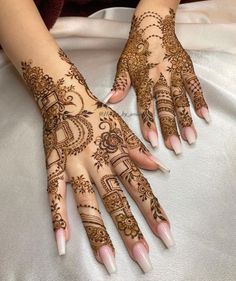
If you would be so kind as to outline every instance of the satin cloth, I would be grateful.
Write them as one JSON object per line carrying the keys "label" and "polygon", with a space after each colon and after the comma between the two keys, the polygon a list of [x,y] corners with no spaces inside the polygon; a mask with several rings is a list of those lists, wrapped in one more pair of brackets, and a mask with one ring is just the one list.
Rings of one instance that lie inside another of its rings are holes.
{"label": "satin cloth", "polygon": [[[133,281],[236,281],[236,275],[236,151],[236,1],[205,1],[180,6],[177,13],[177,35],[193,60],[196,72],[201,82],[210,110],[212,121],[209,126],[193,112],[193,119],[198,132],[198,139],[195,145],[190,146],[183,141],[183,154],[178,157],[165,148],[161,137],[159,149],[152,152],[157,156],[172,170],[169,175],[158,172],[144,172],[170,219],[176,244],[171,250],[167,250],[160,241],[151,231],[137,207],[125,191],[131,205],[132,210],[149,245],[153,270],[145,275],[130,257],[109,215],[106,211],[99,196],[97,196],[103,218],[116,250],[117,273],[110,277],[103,265],[99,264],[94,257],[74,201],[72,190],[69,185],[67,201],[71,231],[71,238],[67,245],[67,253],[62,258],[58,255],[51,224],[51,218],[46,189],[47,185],[42,138],[42,121],[37,106],[17,73],[1,51],[0,58],[0,224],[0,281],[103,281],[107,280],[122,281],[126,280]],[[60,45],[64,49],[86,78],[91,90],[102,100],[110,89],[115,75],[116,63],[127,38],[133,9],[112,8],[95,14],[89,18],[60,18],[52,31]],[[112,108],[119,112],[140,138],[141,136],[136,109],[136,100],[133,89],[126,99]]]}

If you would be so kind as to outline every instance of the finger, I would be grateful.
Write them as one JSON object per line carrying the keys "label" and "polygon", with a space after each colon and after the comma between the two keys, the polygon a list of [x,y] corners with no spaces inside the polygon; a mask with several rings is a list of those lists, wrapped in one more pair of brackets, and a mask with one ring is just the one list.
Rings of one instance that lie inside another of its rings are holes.
{"label": "finger", "polygon": [[65,253],[65,241],[69,239],[69,226],[66,205],[66,184],[64,178],[64,176],[59,176],[57,177],[49,180],[48,183],[48,188],[47,188],[50,207],[51,209],[52,222],[58,249],[59,256],[60,255],[64,255]]}
{"label": "finger", "polygon": [[164,172],[170,172],[169,168],[168,168],[158,159],[150,153],[150,152],[143,143],[132,131],[123,119],[117,114],[117,118],[118,118],[127,147],[130,158],[141,168],[152,170],[160,169]]}
{"label": "finger", "polygon": [[148,223],[154,234],[161,238],[167,247],[170,247],[174,245],[174,241],[170,229],[170,225],[167,217],[158,200],[154,194],[148,182],[137,167],[127,155],[121,154],[119,158],[117,157],[112,159],[112,163],[114,170],[117,174],[131,196],[135,201]]}
{"label": "finger", "polygon": [[175,151],[176,155],[177,154],[181,153],[181,146],[177,129],[175,115],[175,110],[170,88],[170,74],[166,73],[166,77],[160,72],[160,76],[154,87],[154,95],[156,98],[156,104],[158,116],[162,133],[166,147]]}
{"label": "finger", "polygon": [[205,100],[201,86],[199,81],[195,73],[194,74],[194,70],[192,67],[192,73],[187,73],[183,74],[183,78],[185,87],[191,99],[194,106],[195,111],[200,118],[203,118],[209,123],[211,120],[208,108],[208,106]]}
{"label": "finger", "polygon": [[71,183],[73,190],[78,209],[92,249],[97,260],[104,264],[110,274],[116,272],[115,255],[115,250],[112,243],[103,221],[101,215],[95,193],[92,184],[85,170],[81,174],[81,171],[84,168],[80,169],[80,174],[71,177]]}
{"label": "finger", "polygon": [[117,70],[111,93],[106,97],[104,103],[108,102],[109,101],[111,103],[116,103],[120,101],[125,98],[125,97],[128,93],[131,83],[130,77],[128,72],[127,69],[126,62],[121,59],[120,59],[117,65]]}
{"label": "finger", "polygon": [[190,110],[189,102],[186,93],[182,80],[182,78],[179,74],[174,74],[172,77],[172,85],[171,89],[176,113],[179,126],[182,138],[185,140],[187,140],[189,144],[195,143],[197,137],[197,133],[195,128],[193,122]]}
{"label": "finger", "polygon": [[148,78],[143,79],[139,81],[140,80],[134,82],[134,87],[136,92],[138,109],[140,124],[141,129],[143,136],[146,140],[150,142],[153,147],[158,147],[158,135],[157,130],[154,119],[154,105],[152,89],[153,87],[153,83],[152,79]]}
{"label": "finger", "polygon": [[108,212],[111,216],[113,220],[132,259],[134,259],[140,266],[144,272],[148,272],[152,268],[149,256],[148,254],[149,250],[147,243],[145,240],[136,220],[131,212],[129,204],[115,176],[113,175],[111,170],[107,169],[94,178],[95,183],[101,196],[105,207]]}

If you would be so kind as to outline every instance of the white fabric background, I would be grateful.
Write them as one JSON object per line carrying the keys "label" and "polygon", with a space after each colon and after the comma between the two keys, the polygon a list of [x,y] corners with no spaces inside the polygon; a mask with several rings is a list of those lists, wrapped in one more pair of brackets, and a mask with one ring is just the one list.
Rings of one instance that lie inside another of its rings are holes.
{"label": "white fabric background", "polygon": [[[105,280],[120,281],[128,280],[163,281],[236,281],[236,275],[236,151],[236,1],[210,1],[181,5],[177,14],[177,33],[184,47],[188,49],[203,87],[210,109],[213,122],[209,125],[192,114],[199,135],[197,143],[191,147],[183,142],[183,156],[176,157],[164,147],[162,140],[158,151],[153,153],[171,168],[170,176],[159,172],[144,172],[170,218],[176,246],[170,250],[165,249],[162,243],[154,236],[134,203],[126,193],[135,216],[150,246],[150,255],[154,270],[144,275],[138,265],[131,260],[121,239],[112,221],[98,197],[105,224],[115,246],[118,272],[110,277],[103,266],[96,262],[91,250],[74,202],[71,189],[68,185],[68,209],[72,236],[67,245],[67,255],[62,257],[58,256],[52,229],[46,189],[46,176],[42,140],[42,121],[37,108],[30,94],[14,69],[9,63],[1,51],[0,56],[0,241],[0,281],[101,281]],[[127,37],[132,9],[110,9],[97,13],[91,18],[60,18],[52,31],[59,42],[87,79],[88,84],[94,93],[101,99],[107,94],[112,84],[117,60]],[[112,107],[120,113],[137,134],[141,137],[136,110],[135,92],[131,91],[128,97],[121,103]]]}

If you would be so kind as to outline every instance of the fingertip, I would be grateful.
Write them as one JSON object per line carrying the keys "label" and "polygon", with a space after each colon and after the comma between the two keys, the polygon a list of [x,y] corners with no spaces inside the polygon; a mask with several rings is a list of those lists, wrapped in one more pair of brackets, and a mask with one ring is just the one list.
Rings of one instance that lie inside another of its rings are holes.
{"label": "fingertip", "polygon": [[66,251],[66,247],[65,230],[62,228],[60,228],[55,231],[55,235],[58,251],[58,253],[61,257],[61,255],[65,255]]}
{"label": "fingertip", "polygon": [[113,93],[110,97],[108,101],[110,103],[117,103],[124,99],[124,97],[128,94],[124,92],[126,91],[120,90],[115,90],[117,91],[113,91]]}

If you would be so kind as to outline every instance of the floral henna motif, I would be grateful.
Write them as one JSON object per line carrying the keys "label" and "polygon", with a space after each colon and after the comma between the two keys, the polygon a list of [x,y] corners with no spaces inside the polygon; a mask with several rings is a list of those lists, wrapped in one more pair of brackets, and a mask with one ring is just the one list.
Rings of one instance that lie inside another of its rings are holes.
{"label": "floral henna motif", "polygon": [[[179,121],[182,127],[192,126],[192,122],[191,118],[185,107],[189,107],[189,103],[185,93],[185,87],[191,95],[195,109],[198,110],[203,106],[207,107],[200,84],[195,74],[191,58],[183,48],[177,38],[175,32],[175,12],[170,8],[169,14],[164,17],[160,16],[157,12],[147,11],[141,15],[134,15],[128,40],[117,65],[117,72],[113,90],[124,90],[128,84],[127,79],[129,75],[136,92],[138,104],[141,110],[141,116],[143,123],[150,127],[153,121],[153,115],[150,109],[152,98],[152,91],[156,83],[162,82],[163,72],[170,72],[171,76],[171,85],[168,85],[168,97],[163,97],[160,102],[157,98],[157,104],[159,108],[160,118],[162,130],[165,139],[171,134],[178,135],[174,115],[174,111],[178,112]],[[159,66],[162,71],[159,81],[156,81],[152,69]],[[159,58],[155,60],[155,45],[161,45],[163,52],[163,58],[159,53]],[[169,128],[170,125],[174,127]]]}
{"label": "floral henna motif", "polygon": [[106,245],[110,246],[114,252],[114,248],[113,245],[101,218],[97,216],[81,213],[80,215],[88,237],[92,248],[96,253],[101,246]]}
{"label": "floral henna motif", "polygon": [[105,193],[102,198],[107,211],[111,214],[119,230],[123,232],[125,236],[129,236],[133,239],[137,237],[137,238],[142,240],[143,236],[135,219],[130,210],[129,204],[127,200],[119,186],[119,184],[115,176],[111,175],[107,175],[102,177],[101,182],[104,189]]}
{"label": "floral henna motif", "polygon": [[100,135],[102,136],[97,137],[94,143],[98,146],[96,152],[91,156],[96,160],[95,165],[98,169],[103,166],[103,164],[109,165],[109,159],[110,161],[109,155],[114,153],[118,151],[118,149],[122,146],[124,146],[124,142],[122,132],[120,128],[119,123],[113,116],[113,114],[104,117],[100,117],[100,121],[99,128],[102,130],[107,130]]}
{"label": "floral henna motif", "polygon": [[53,200],[52,201],[51,206],[52,218],[53,226],[53,230],[55,231],[61,228],[65,229],[66,227],[66,223],[63,219],[60,213],[59,212],[60,208],[57,203]]}
{"label": "floral henna motif", "polygon": [[115,81],[116,81],[113,86],[113,90],[124,90],[127,85],[127,72],[129,73],[132,83],[136,91],[138,104],[141,110],[141,116],[143,123],[150,127],[153,122],[154,122],[153,115],[150,109],[151,102],[153,98],[152,93],[152,89],[154,85],[154,81],[149,77],[149,71],[158,64],[154,63],[149,63],[149,58],[151,54],[149,50],[149,45],[148,40],[144,38],[144,34],[145,30],[141,26],[142,22],[145,18],[145,16],[138,17],[134,16],[132,21],[129,39],[122,54],[117,66],[117,73]]}
{"label": "floral henna motif", "polygon": [[88,193],[94,193],[93,187],[92,186],[89,181],[85,179],[83,175],[76,177],[72,177],[71,182],[71,184],[75,193],[79,193],[84,194],[87,192]]}
{"label": "floral henna motif", "polygon": [[[53,218],[54,231],[60,227],[66,228],[66,224],[59,213],[60,209],[58,202],[62,197],[58,190],[59,181],[64,179],[63,174],[66,168],[67,160],[68,156],[72,155],[76,155],[85,149],[89,143],[93,140],[93,132],[91,123],[86,119],[93,113],[85,109],[83,98],[76,90],[75,85],[66,85],[65,77],[70,77],[72,81],[75,80],[77,84],[83,85],[89,95],[89,90],[84,79],[75,66],[71,63],[62,50],[59,50],[59,55],[70,67],[69,72],[62,78],[55,82],[52,77],[44,73],[43,69],[37,66],[33,66],[32,61],[22,62],[22,72],[24,80],[32,92],[42,114],[44,122],[43,132],[44,136],[44,146],[46,158],[46,162],[48,171],[48,192],[51,196],[51,207]],[[92,192],[87,186],[87,191]]]}

